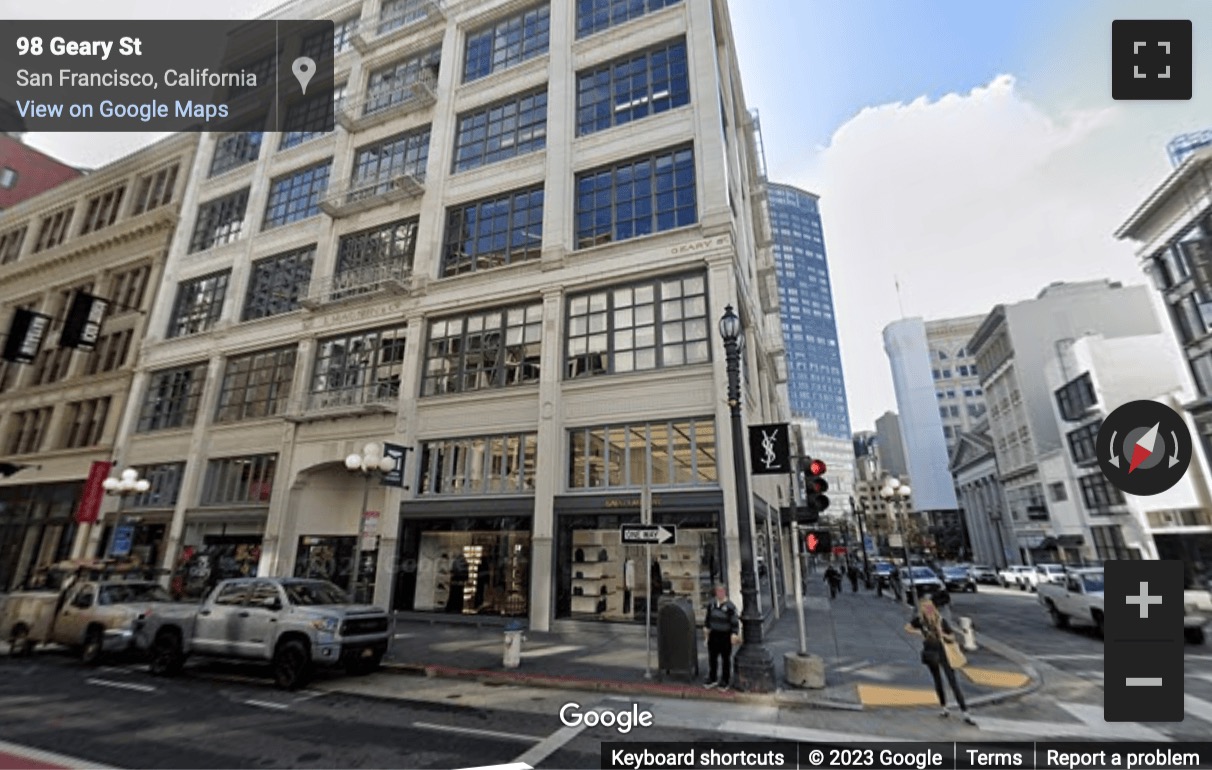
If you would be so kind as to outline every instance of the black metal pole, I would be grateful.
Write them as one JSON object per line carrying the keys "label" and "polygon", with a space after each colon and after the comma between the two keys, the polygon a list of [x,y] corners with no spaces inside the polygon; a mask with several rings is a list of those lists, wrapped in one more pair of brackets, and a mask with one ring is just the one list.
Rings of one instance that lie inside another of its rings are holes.
{"label": "black metal pole", "polygon": [[769,692],[775,689],[775,670],[773,656],[763,643],[762,621],[757,609],[757,588],[754,570],[754,548],[750,518],[750,495],[743,453],[744,442],[741,412],[740,356],[736,339],[724,338],[727,367],[728,385],[728,401],[731,417],[731,431],[736,492],[741,579],[742,609],[741,615],[743,644],[736,654],[734,679],[735,687],[738,691]]}

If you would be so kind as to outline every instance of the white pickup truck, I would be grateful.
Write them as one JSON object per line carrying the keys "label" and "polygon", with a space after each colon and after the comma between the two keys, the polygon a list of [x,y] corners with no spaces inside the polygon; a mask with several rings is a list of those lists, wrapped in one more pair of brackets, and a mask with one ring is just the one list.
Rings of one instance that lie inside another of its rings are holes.
{"label": "white pickup truck", "polygon": [[[1048,612],[1057,628],[1067,628],[1073,623],[1093,626],[1101,637],[1104,620],[1104,573],[1102,568],[1068,569],[1062,582],[1039,582],[1038,587],[1038,601]],[[1208,615],[1201,610],[1202,596],[1208,592],[1185,591],[1184,635],[1189,642],[1201,645],[1205,640],[1205,627],[1208,622]]]}
{"label": "white pickup truck", "polygon": [[179,674],[188,656],[197,656],[271,662],[276,683],[285,690],[304,686],[316,665],[343,665],[351,673],[366,673],[378,667],[388,647],[389,618],[382,608],[352,604],[344,591],[328,581],[287,578],[238,578],[221,581],[200,605],[153,609],[135,622],[136,646],[149,652],[151,674],[163,676]]}

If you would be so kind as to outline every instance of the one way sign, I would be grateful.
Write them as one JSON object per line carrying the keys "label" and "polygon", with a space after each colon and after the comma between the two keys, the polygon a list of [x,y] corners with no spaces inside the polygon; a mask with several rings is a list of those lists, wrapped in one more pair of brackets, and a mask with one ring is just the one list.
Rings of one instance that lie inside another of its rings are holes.
{"label": "one way sign", "polygon": [[677,529],[675,525],[622,524],[620,528],[622,545],[648,544],[669,545],[675,545]]}

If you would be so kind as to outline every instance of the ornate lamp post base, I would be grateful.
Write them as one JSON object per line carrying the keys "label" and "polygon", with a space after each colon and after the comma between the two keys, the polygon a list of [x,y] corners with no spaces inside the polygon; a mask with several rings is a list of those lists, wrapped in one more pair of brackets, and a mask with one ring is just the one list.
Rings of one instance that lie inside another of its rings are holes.
{"label": "ornate lamp post base", "polygon": [[771,652],[764,645],[745,642],[738,651],[734,660],[734,689],[744,692],[773,692],[776,688],[775,664]]}

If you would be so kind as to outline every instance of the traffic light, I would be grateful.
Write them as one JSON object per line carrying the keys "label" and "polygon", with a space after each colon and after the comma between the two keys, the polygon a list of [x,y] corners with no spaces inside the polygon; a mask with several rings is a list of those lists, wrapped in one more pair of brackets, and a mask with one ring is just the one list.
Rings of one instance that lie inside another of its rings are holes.
{"label": "traffic light", "polygon": [[824,475],[827,471],[826,464],[821,459],[803,458],[801,462],[801,470],[803,477],[805,505],[801,511],[800,521],[808,523],[814,523],[819,520],[820,513],[829,507],[830,501],[826,493],[829,487]]}
{"label": "traffic light", "polygon": [[815,554],[830,554],[832,551],[832,544],[831,533],[827,530],[811,530],[806,534],[805,543],[808,553]]}

